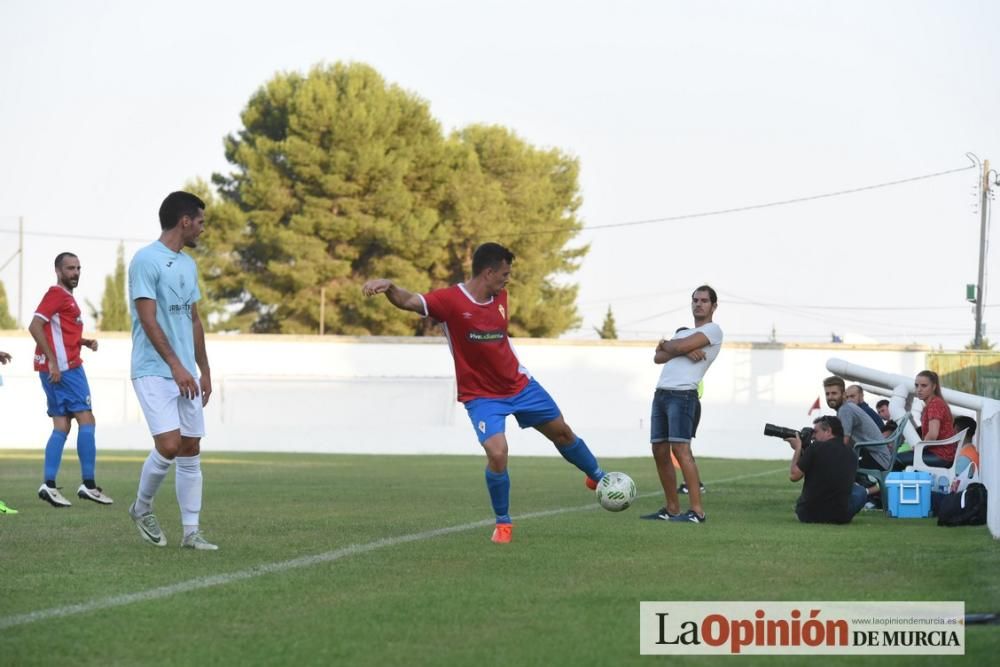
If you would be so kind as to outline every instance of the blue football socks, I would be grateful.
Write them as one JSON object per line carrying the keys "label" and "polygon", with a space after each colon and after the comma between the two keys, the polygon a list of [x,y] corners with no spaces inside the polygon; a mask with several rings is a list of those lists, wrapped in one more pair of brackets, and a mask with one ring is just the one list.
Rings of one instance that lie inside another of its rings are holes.
{"label": "blue football socks", "polygon": [[77,445],[77,451],[80,462],[82,479],[93,483],[95,478],[96,458],[96,451],[95,424],[84,424],[79,426],[78,430]]}
{"label": "blue football socks", "polygon": [[577,437],[576,441],[571,445],[567,447],[556,447],[563,457],[595,481],[599,481],[605,474],[598,464],[596,459],[582,439]]}
{"label": "blue football socks", "polygon": [[54,482],[57,476],[60,465],[64,447],[68,434],[58,430],[53,429],[45,447],[44,468],[44,479],[48,482]]}
{"label": "blue football socks", "polygon": [[511,523],[511,519],[509,515],[509,502],[510,480],[507,470],[505,470],[501,473],[494,472],[486,467],[485,474],[486,484],[489,492],[492,505],[496,518],[496,523]]}

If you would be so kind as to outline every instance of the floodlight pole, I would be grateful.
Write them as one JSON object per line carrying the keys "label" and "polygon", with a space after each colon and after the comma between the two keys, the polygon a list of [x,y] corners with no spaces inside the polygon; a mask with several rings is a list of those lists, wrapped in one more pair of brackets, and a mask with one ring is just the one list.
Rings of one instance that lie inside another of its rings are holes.
{"label": "floodlight pole", "polygon": [[990,178],[989,160],[984,160],[981,193],[981,203],[980,207],[981,219],[977,289],[975,303],[975,331],[973,343],[973,349],[981,349],[983,341],[983,326],[982,322],[984,302],[986,238],[989,200],[990,196]]}

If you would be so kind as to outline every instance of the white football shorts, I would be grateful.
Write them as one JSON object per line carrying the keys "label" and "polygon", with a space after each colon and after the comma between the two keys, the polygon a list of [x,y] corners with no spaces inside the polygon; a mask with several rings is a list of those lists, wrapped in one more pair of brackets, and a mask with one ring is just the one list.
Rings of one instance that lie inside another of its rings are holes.
{"label": "white football shorts", "polygon": [[182,436],[189,437],[203,437],[205,433],[202,399],[200,395],[192,399],[183,398],[176,383],[173,379],[156,376],[146,376],[132,379],[133,386],[151,433],[154,436],[179,429]]}

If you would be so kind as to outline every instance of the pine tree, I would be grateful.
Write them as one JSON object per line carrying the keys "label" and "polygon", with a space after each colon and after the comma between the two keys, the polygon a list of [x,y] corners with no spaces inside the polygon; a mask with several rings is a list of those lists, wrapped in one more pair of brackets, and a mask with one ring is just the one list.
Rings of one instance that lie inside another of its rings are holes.
{"label": "pine tree", "polygon": [[512,286],[511,333],[516,335],[553,336],[579,324],[575,306],[576,286],[556,281],[574,271],[587,248],[564,248],[583,226],[574,216],[579,204],[576,161],[554,150],[538,150],[503,128],[474,126],[446,138],[425,101],[387,82],[366,64],[335,64],[300,73],[278,74],[254,94],[242,114],[244,130],[225,139],[226,159],[235,167],[231,174],[213,176],[218,195],[206,200],[206,231],[196,252],[209,295],[226,306],[220,327],[257,332],[309,333],[318,331],[321,289],[326,291],[325,330],[335,334],[426,334],[429,324],[394,308],[384,299],[365,299],[359,287],[367,278],[388,277],[412,290],[423,291],[460,281],[469,276],[472,249],[490,240],[509,246],[516,256]]}
{"label": "pine tree", "polygon": [[126,272],[124,258],[124,245],[120,243],[117,250],[115,270],[113,274],[106,276],[105,287],[101,302],[101,309],[97,327],[102,331],[129,331],[131,327],[131,317],[127,306],[126,285]]}
{"label": "pine tree", "polygon": [[607,313],[601,328],[593,327],[601,339],[618,339],[615,321],[610,304]]}

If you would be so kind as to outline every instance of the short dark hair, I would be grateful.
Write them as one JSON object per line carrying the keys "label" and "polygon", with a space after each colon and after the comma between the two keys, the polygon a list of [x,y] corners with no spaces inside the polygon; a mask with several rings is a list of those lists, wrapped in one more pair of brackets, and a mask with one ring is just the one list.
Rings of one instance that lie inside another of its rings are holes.
{"label": "short dark hair", "polygon": [[846,387],[845,382],[842,378],[835,376],[831,376],[824,379],[823,384],[824,387],[833,386],[839,386],[842,391],[846,391]]}
{"label": "short dark hair", "polygon": [[829,427],[835,437],[844,437],[844,432],[843,425],[840,419],[837,416],[825,415],[817,418],[812,422],[815,425],[822,423]]}
{"label": "short dark hair", "polygon": [[889,400],[885,399],[881,399],[883,400],[879,400],[876,404],[876,408],[881,408],[883,405],[888,406],[889,404]]}
{"label": "short dark hair", "polygon": [[893,433],[898,427],[898,423],[891,419],[886,421],[883,427],[882,431],[884,432],[888,431]]}
{"label": "short dark hair", "polygon": [[480,245],[474,252],[473,257],[472,270],[473,276],[478,275],[487,268],[497,269],[505,262],[511,265],[515,258],[514,254],[507,248],[497,243],[490,242]]}
{"label": "short dark hair", "polygon": [[702,291],[708,292],[711,304],[716,305],[718,300],[716,291],[710,286],[706,284],[698,287],[692,292],[692,298],[695,293]]}
{"label": "short dark hair", "polygon": [[174,228],[182,218],[186,216],[193,219],[198,213],[206,208],[205,203],[197,196],[188,192],[176,191],[169,194],[163,201],[159,209],[159,218],[162,230],[166,231]]}
{"label": "short dark hair", "polygon": [[68,257],[79,258],[76,254],[66,251],[58,254],[55,258],[54,263],[54,267],[57,269],[61,268],[63,261]]}
{"label": "short dark hair", "polygon": [[976,432],[977,424],[974,418],[965,415],[961,415],[954,418],[953,423],[955,432],[959,432],[967,428],[969,429],[965,436],[970,439]]}

